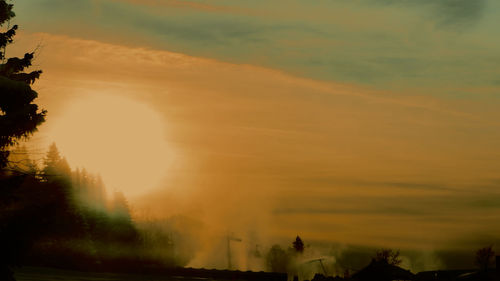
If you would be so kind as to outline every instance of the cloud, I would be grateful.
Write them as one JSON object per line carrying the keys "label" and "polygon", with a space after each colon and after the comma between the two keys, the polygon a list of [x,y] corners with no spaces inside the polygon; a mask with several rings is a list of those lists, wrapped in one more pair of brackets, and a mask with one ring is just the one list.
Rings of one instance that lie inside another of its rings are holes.
{"label": "cloud", "polygon": [[478,0],[474,1],[462,0],[443,0],[439,1],[433,1],[438,7],[438,13],[443,14],[446,19],[445,23],[453,24],[456,23],[469,24],[480,19],[486,7],[487,0]]}
{"label": "cloud", "polygon": [[486,7],[488,0],[482,0],[472,1],[466,0],[369,0],[377,3],[407,6],[412,8],[419,7],[429,8],[432,12],[434,20],[443,26],[452,27],[465,28],[469,25],[471,25],[480,20]]}
{"label": "cloud", "polygon": [[496,83],[498,54],[494,52],[499,43],[494,35],[495,26],[483,26],[482,17],[491,21],[492,14],[485,13],[487,0],[470,1],[462,0],[400,0],[324,1],[317,5],[301,1],[290,3],[282,0],[263,2],[234,2],[214,1],[209,4],[192,1],[180,1],[86,0],[71,1],[49,0],[34,0],[16,3],[16,9],[21,27],[33,31],[49,32],[114,43],[168,50],[235,63],[245,63],[279,69],[298,76],[337,82],[362,84],[379,89],[413,95],[459,96],[469,98],[493,91],[499,87]]}
{"label": "cloud", "polygon": [[112,0],[110,1],[119,2],[132,3],[136,5],[145,5],[160,8],[184,8],[188,9],[208,12],[219,13],[245,14],[248,14],[254,12],[250,9],[245,9],[232,6],[222,5],[216,5],[212,4],[193,1],[179,0]]}

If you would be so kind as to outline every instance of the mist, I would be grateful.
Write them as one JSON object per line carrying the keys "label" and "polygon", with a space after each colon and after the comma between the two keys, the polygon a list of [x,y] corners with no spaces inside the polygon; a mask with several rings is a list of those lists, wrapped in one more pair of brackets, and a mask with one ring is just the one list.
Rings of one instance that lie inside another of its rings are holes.
{"label": "mist", "polygon": [[169,278],[260,281],[350,280],[363,281],[377,275],[383,280],[438,280],[498,276],[492,261],[500,250],[500,176],[500,128],[497,23],[499,4],[491,0],[401,0],[316,1],[312,3],[301,1],[187,1],[83,0],[71,2],[49,0],[18,3],[20,18],[7,1],[0,0],[0,242],[0,279],[31,280],[57,273],[61,276],[103,278],[104,274],[124,274],[132,278]]}
{"label": "mist", "polygon": [[[307,241],[359,245],[376,248],[387,247],[410,251],[425,249],[420,268],[439,260],[433,253],[448,248],[472,252],[481,242],[471,243],[485,233],[498,234],[496,204],[498,182],[487,151],[495,151],[498,134],[491,130],[482,131],[481,126],[496,118],[497,112],[482,104],[465,108],[460,101],[411,96],[396,98],[390,93],[373,91],[354,85],[344,85],[307,80],[264,68],[220,62],[168,52],[122,46],[46,34],[27,36],[20,48],[42,37],[46,45],[40,59],[48,69],[46,79],[37,87],[51,91],[52,95],[42,100],[55,118],[65,118],[61,106],[75,102],[98,86],[104,96],[121,95],[148,105],[162,116],[169,163],[161,183],[154,186],[137,186],[136,191],[126,195],[136,220],[141,221],[144,213],[155,220],[167,221],[173,217],[185,217],[200,224],[190,236],[195,246],[185,251],[189,266],[222,268],[227,265],[226,251],[221,248],[229,232],[245,241],[234,244],[234,264],[241,268],[264,268],[261,262],[248,261],[247,252],[258,244],[263,253],[276,243],[286,249],[297,234]],[[101,73],[86,72],[104,58],[113,58],[113,67],[100,66]],[[68,67],[52,53],[73,53],[67,58],[75,67]],[[51,123],[40,128],[41,135],[51,133]],[[147,74],[136,74],[137,65],[149,70]],[[479,116],[485,123],[477,123],[470,115]],[[117,82],[124,77],[130,78],[127,85]],[[467,238],[470,243],[451,243]],[[256,87],[266,87],[270,91],[260,92]],[[93,49],[91,53],[78,50]]]}

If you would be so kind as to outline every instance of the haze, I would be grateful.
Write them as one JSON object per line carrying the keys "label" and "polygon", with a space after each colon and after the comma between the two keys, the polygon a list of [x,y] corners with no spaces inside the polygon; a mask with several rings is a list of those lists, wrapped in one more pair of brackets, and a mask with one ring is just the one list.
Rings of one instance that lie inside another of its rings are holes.
{"label": "haze", "polygon": [[[247,240],[284,241],[299,234],[310,241],[432,250],[445,247],[471,248],[500,235],[500,131],[499,90],[500,36],[497,25],[500,4],[495,0],[455,1],[392,1],[372,0],[342,1],[232,1],[33,0],[16,2],[17,19],[24,26],[10,54],[14,55],[39,46],[36,63],[44,69],[44,77],[34,86],[40,94],[40,104],[51,113],[31,144],[40,148],[55,140],[71,165],[100,173],[110,188],[124,191],[137,215],[166,218],[178,215],[192,217],[201,222],[208,238],[232,231]],[[193,260],[191,266],[205,266],[212,250],[205,247]],[[105,123],[123,119],[127,127],[117,133],[106,129]],[[86,110],[93,117],[79,120],[77,110]],[[97,151],[97,159],[88,153]]]}

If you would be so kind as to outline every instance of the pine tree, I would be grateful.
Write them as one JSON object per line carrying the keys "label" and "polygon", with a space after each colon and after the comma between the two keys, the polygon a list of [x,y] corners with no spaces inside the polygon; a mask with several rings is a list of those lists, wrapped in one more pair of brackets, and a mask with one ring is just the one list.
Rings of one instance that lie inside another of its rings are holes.
{"label": "pine tree", "polygon": [[8,3],[4,0],[0,0],[0,29],[7,23],[8,26],[6,32],[0,32],[0,59],[2,62],[0,65],[0,168],[4,168],[8,162],[9,151],[9,147],[17,143],[20,139],[27,138],[34,133],[39,125],[45,121],[46,110],[39,110],[38,105],[32,102],[38,97],[38,93],[31,89],[31,85],[40,77],[42,70],[36,70],[28,73],[23,72],[32,65],[32,61],[34,57],[34,53],[26,53],[23,58],[12,57],[6,60],[5,53],[7,45],[11,44],[18,28],[17,24],[10,27],[10,21],[15,15],[13,11],[13,5]]}
{"label": "pine tree", "polygon": [[45,167],[56,167],[61,160],[61,157],[58,149],[56,144],[54,143],[52,143],[49,147],[49,149],[44,160],[44,163]]}
{"label": "pine tree", "polygon": [[80,190],[81,184],[81,177],[80,168],[77,167],[75,171],[73,172],[72,177],[72,183],[73,187],[77,190]]}
{"label": "pine tree", "polygon": [[106,192],[104,182],[102,179],[103,178],[99,175],[98,174],[95,182],[94,193],[94,200],[96,201],[96,205],[101,208],[104,209],[106,200]]}
{"label": "pine tree", "polygon": [[115,191],[113,199],[112,212],[115,217],[125,221],[130,222],[131,220],[130,211],[127,200],[122,192],[118,191]]}
{"label": "pine tree", "polygon": [[58,167],[62,159],[55,143],[52,143],[49,147],[49,149],[44,159],[44,167],[42,172],[46,180],[57,175],[58,173]]}
{"label": "pine tree", "polygon": [[49,149],[44,159],[44,166],[42,172],[42,177],[47,181],[56,180],[54,179],[67,181],[68,185],[71,181],[71,169],[66,159],[60,155],[59,151],[55,143],[52,143],[49,147]]}
{"label": "pine tree", "polygon": [[82,168],[80,171],[80,182],[81,188],[83,193],[87,194],[88,193],[89,177],[90,177],[89,174],[85,168]]}
{"label": "pine tree", "polygon": [[301,238],[297,235],[296,240],[292,243],[293,245],[293,247],[297,253],[303,253],[304,251],[304,244]]}

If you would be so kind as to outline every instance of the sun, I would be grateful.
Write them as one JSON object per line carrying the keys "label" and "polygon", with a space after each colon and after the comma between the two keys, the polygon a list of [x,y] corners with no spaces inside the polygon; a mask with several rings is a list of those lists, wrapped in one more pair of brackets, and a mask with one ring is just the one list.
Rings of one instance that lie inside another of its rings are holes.
{"label": "sun", "polygon": [[91,172],[100,174],[109,190],[119,190],[130,196],[143,194],[158,186],[166,172],[170,155],[164,134],[165,123],[161,115],[146,104],[125,97],[110,95],[91,95],[72,101],[65,109],[63,113],[54,120],[49,134],[73,168],[82,167]]}

